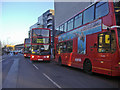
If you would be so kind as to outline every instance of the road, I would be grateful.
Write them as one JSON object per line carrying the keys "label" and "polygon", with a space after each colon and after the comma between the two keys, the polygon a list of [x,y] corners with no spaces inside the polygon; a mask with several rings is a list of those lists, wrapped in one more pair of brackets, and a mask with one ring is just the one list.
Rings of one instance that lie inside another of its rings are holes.
{"label": "road", "polygon": [[34,63],[29,60],[29,58],[24,58],[22,54],[17,54],[19,55],[5,55],[2,57],[2,61],[0,63],[2,63],[2,87],[5,88],[120,88],[120,77],[112,77],[104,75],[98,74],[89,75],[85,73],[81,70],[79,69],[66,66],[60,66],[53,61],[49,62],[34,62]]}

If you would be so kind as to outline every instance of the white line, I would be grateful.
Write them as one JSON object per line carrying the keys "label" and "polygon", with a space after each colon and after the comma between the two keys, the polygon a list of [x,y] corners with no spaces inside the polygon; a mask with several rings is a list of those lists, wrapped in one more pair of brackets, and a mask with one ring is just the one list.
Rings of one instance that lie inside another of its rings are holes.
{"label": "white line", "polygon": [[35,65],[33,64],[34,67],[39,70],[39,68]]}
{"label": "white line", "polygon": [[0,59],[0,63],[5,60],[6,59],[2,59],[1,61]]}
{"label": "white line", "polygon": [[51,82],[59,88],[62,88],[55,82],[48,76],[44,73],[43,74],[44,76],[48,78]]}

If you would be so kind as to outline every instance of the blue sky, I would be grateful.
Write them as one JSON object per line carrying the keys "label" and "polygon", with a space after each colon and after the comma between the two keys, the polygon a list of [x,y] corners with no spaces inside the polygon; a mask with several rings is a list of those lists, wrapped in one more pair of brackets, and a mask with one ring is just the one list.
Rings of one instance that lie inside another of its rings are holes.
{"label": "blue sky", "polygon": [[2,2],[2,17],[1,15],[2,19],[2,32],[0,29],[0,40],[6,44],[14,44],[12,45],[20,44],[24,42],[24,38],[28,37],[28,35],[29,27],[36,23],[38,21],[38,17],[42,15],[43,13],[49,9],[54,9],[54,3],[52,2]]}

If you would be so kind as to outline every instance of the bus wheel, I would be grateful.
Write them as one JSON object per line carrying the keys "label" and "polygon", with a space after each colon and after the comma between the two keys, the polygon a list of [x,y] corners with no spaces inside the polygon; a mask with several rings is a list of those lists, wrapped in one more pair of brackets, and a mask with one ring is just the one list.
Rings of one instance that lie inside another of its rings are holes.
{"label": "bus wheel", "polygon": [[61,61],[61,57],[59,57],[58,61],[58,65],[62,65]]}
{"label": "bus wheel", "polygon": [[89,74],[92,74],[92,66],[91,61],[87,59],[87,60],[84,61],[83,68],[84,71]]}

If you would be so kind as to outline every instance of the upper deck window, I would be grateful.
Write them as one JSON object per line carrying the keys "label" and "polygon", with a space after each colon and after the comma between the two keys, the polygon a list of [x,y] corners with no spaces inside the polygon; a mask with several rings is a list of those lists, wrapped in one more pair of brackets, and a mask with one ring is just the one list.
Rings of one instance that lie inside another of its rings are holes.
{"label": "upper deck window", "polygon": [[64,32],[68,31],[67,30],[67,23],[64,23]]}
{"label": "upper deck window", "polygon": [[75,17],[75,23],[74,21],[75,28],[82,25],[82,13],[78,15]]}
{"label": "upper deck window", "polygon": [[96,16],[95,14],[96,18],[95,16],[96,19],[104,16],[108,14],[109,10],[108,3],[106,2],[100,2],[96,4]]}
{"label": "upper deck window", "polygon": [[38,36],[43,37],[41,36],[45,37],[43,36],[48,37],[49,37],[49,30],[40,29],[37,29],[33,30],[33,36]]}
{"label": "upper deck window", "polygon": [[92,6],[86,10],[84,12],[83,20],[83,24],[85,24],[89,22],[94,20],[94,5]]}
{"label": "upper deck window", "polygon": [[73,28],[73,19],[72,19],[68,21],[68,31],[72,30]]}
{"label": "upper deck window", "polygon": [[60,27],[60,31],[63,31],[64,29],[64,25],[61,25]]}

